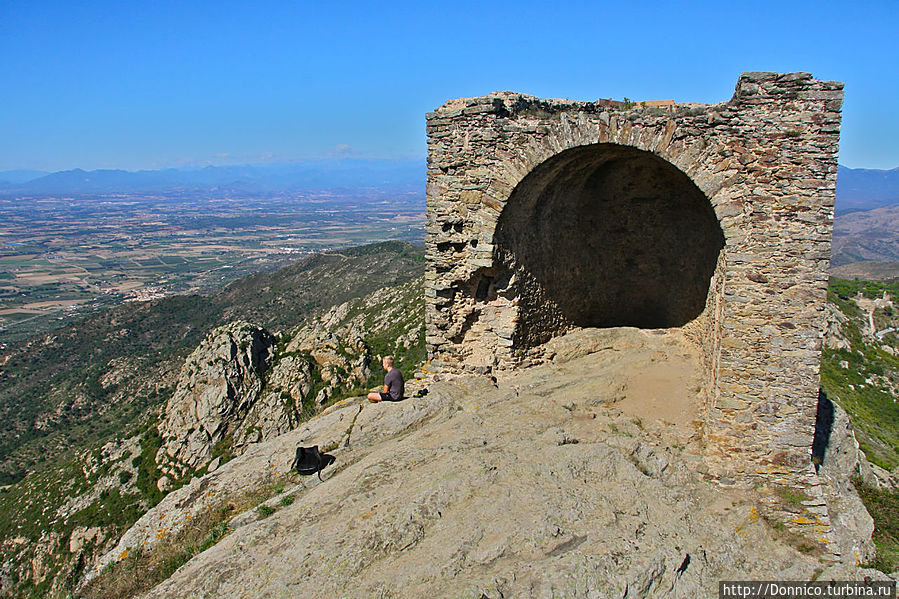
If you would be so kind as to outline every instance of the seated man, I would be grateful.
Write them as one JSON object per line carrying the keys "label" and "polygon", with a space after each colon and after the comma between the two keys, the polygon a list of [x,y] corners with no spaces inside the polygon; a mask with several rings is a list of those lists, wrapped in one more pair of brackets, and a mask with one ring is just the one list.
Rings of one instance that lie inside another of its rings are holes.
{"label": "seated man", "polygon": [[382,361],[383,366],[387,370],[387,374],[385,375],[383,391],[379,392],[375,391],[369,393],[367,397],[370,402],[375,403],[382,401],[401,401],[404,397],[404,380],[401,371],[394,367],[394,360],[392,356],[385,356]]}

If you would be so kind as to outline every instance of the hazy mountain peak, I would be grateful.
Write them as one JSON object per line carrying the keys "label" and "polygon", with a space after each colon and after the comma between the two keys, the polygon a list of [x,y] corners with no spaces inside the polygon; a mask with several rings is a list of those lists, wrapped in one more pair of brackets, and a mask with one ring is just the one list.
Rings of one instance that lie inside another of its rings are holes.
{"label": "hazy mountain peak", "polygon": [[380,187],[384,188],[424,188],[425,160],[373,160],[341,159],[336,160],[314,160],[291,163],[263,165],[214,166],[178,169],[173,168],[131,171],[116,169],[86,170],[79,168],[50,173],[32,173],[38,176],[27,178],[24,171],[8,171],[9,177],[0,172],[0,194],[13,195],[68,195],[142,193],[163,193],[187,188],[200,192],[236,186],[244,193],[266,193],[315,189]]}

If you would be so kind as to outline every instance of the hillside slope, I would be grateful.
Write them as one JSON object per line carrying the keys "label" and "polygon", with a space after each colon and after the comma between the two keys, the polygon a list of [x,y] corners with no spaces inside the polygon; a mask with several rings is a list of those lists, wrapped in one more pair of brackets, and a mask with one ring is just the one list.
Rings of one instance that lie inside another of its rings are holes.
{"label": "hillside slope", "polygon": [[834,220],[833,242],[831,252],[831,265],[838,266],[861,261],[871,261],[894,262],[899,260],[899,206],[893,205],[865,211],[842,215]]}
{"label": "hillside slope", "polygon": [[144,421],[147,411],[164,403],[174,390],[178,372],[187,355],[213,327],[242,318],[276,331],[295,325],[317,311],[388,286],[394,286],[422,277],[424,249],[398,242],[387,242],[346,250],[339,254],[319,254],[272,273],[261,273],[235,281],[213,296],[175,296],[144,303],[128,303],[92,317],[77,325],[33,338],[10,352],[0,370],[0,485],[19,480],[26,471],[39,469],[48,456],[101,444]]}
{"label": "hillside slope", "polygon": [[[0,395],[2,413],[3,467],[8,479],[25,478],[0,489],[0,596],[65,596],[87,567],[166,493],[205,471],[212,457],[221,465],[251,444],[288,430],[320,410],[322,406],[364,386],[373,386],[383,374],[368,366],[374,356],[395,352],[404,368],[412,368],[423,362],[422,248],[396,243],[384,243],[311,258],[277,272],[257,275],[235,282],[214,297],[182,297],[125,306],[47,338],[35,339],[7,363]],[[201,424],[210,427],[210,418],[226,425],[204,441],[202,467],[173,467],[159,454],[163,445],[194,439]],[[270,353],[264,368],[250,369],[232,359],[231,345],[257,330]],[[163,408],[173,400],[195,398],[195,389],[216,405],[205,414],[208,419],[168,420]],[[224,319],[267,316],[259,321],[273,331],[255,325],[229,326],[234,336],[215,342],[216,326]],[[209,351],[202,350],[201,339],[213,338]],[[201,366],[205,369],[203,390],[199,375]],[[241,407],[229,404],[235,398],[245,402]],[[248,385],[233,385],[246,375]]]}
{"label": "hillside slope", "polygon": [[852,168],[839,165],[836,189],[837,200],[836,209],[838,215],[863,210],[867,210],[895,204],[899,201],[899,167],[888,170]]}
{"label": "hillside slope", "polygon": [[[382,531],[398,528],[408,501],[421,505],[432,491],[457,478],[461,486],[436,503],[456,513],[440,536],[440,545],[459,544],[459,579],[472,581],[477,570],[554,585],[560,582],[540,578],[570,546],[596,576],[577,583],[603,589],[645,584],[606,563],[598,571],[594,557],[613,554],[617,567],[630,562],[661,568],[648,582],[654,593],[680,581],[676,554],[683,549],[697,559],[689,539],[706,539],[704,528],[747,531],[735,511],[750,519],[752,543],[777,559],[761,557],[738,572],[784,574],[777,564],[797,564],[799,578],[824,566],[807,556],[821,550],[767,520],[761,506],[772,500],[812,521],[832,508],[789,494],[761,497],[706,482],[699,457],[693,350],[676,332],[608,331],[592,338],[558,340],[553,364],[508,375],[495,387],[485,381],[435,384],[427,397],[395,405],[358,407],[358,394],[379,381],[376,356],[394,352],[407,376],[424,359],[422,281],[412,273],[421,266],[419,249],[369,247],[268,276],[251,277],[224,291],[232,296],[221,305],[280,313],[286,304],[322,302],[354,293],[356,275],[367,285],[393,281],[390,291],[372,291],[265,334],[258,325],[230,323],[194,344],[194,356],[171,369],[170,385],[144,413],[153,414],[163,406],[160,419],[121,429],[108,440],[33,474],[0,494],[0,596],[66,596],[103,555],[103,564],[126,559],[93,582],[85,596],[120,598],[151,586],[116,588],[123,578],[137,582],[163,579],[184,564],[187,572],[255,526],[265,534],[328,535],[331,529],[345,531],[352,542],[337,538],[310,553],[331,566],[342,547],[366,560],[380,560],[365,552],[378,545],[387,554],[378,567],[405,567],[399,540],[377,540]],[[834,319],[822,368],[826,390],[858,420],[862,446],[873,460],[891,468],[896,437],[894,362],[880,360],[899,337],[862,330],[869,319],[852,295],[882,296],[882,284],[833,282],[830,300]],[[329,498],[315,495],[316,482],[284,472],[297,443],[340,446],[335,473],[356,469]],[[844,537],[831,543],[846,555],[868,556],[871,542],[858,533],[871,521],[844,479],[839,502]],[[484,538],[499,538],[504,527],[530,531],[501,543],[503,556],[479,565],[467,552],[488,541],[451,539],[455,528],[478,530],[468,508],[479,511]],[[258,331],[264,339],[265,363],[254,371],[241,359],[243,336]],[[552,544],[525,521],[533,514],[539,524],[573,531],[560,550],[538,548],[535,539]],[[364,592],[336,585],[311,557],[310,576],[338,595]],[[585,518],[612,538],[633,538],[631,550],[597,537],[578,522]],[[732,536],[715,534],[695,546],[695,552],[735,542]],[[893,322],[885,304],[871,312],[876,331]],[[378,592],[377,568],[357,572],[369,592]],[[410,573],[412,588],[431,588],[433,572]],[[280,521],[278,514],[306,504],[302,523]],[[722,570],[713,563],[688,589],[693,592]],[[848,471],[857,460],[855,437],[846,440]],[[425,538],[437,523],[410,515]],[[251,583],[233,571],[223,590]],[[254,536],[257,553],[282,550]],[[200,415],[192,398],[203,396],[213,408]],[[610,467],[612,480],[595,471],[595,460]],[[414,560],[443,560],[444,554],[417,553]],[[501,507],[526,514],[510,522]],[[352,509],[375,503],[383,507],[373,513]],[[115,360],[102,375],[108,381],[118,370]],[[676,539],[675,549],[657,544],[658,539]],[[629,478],[634,468],[653,482]],[[194,416],[169,420],[169,410]],[[546,506],[564,506],[562,519]],[[497,503],[494,486],[508,493]],[[517,567],[536,562],[530,575]],[[301,424],[324,407],[326,414]],[[710,517],[707,506],[723,501]],[[177,447],[191,447],[190,460]],[[281,313],[270,323],[288,322]]]}
{"label": "hillside slope", "polygon": [[821,365],[821,387],[829,397],[843,407],[850,415],[857,438],[869,461],[888,470],[895,470],[899,465],[899,365],[899,311],[894,310],[892,297],[899,297],[899,282],[850,281],[831,278],[828,294],[827,314],[828,325]]}
{"label": "hillside slope", "polygon": [[[810,579],[820,576],[860,576],[854,566],[818,560],[822,550],[766,519],[762,502],[779,501],[798,518],[822,518],[821,506],[712,483],[703,477],[695,418],[698,377],[695,352],[679,331],[610,330],[578,332],[552,342],[550,363],[507,375],[494,385],[484,377],[434,383],[426,397],[395,404],[360,405],[347,401],[298,429],[259,445],[220,469],[169,495],[130,530],[102,562],[125,560],[104,570],[84,591],[84,597],[123,596],[141,589],[125,585],[142,577],[141,562],[207,513],[237,503],[236,496],[264,486],[272,489],[273,498],[232,514],[227,533],[143,597],[476,597],[713,596],[721,579]],[[336,461],[322,482],[284,472],[297,444],[335,445]],[[843,546],[849,555],[864,555],[866,541],[861,534]]]}

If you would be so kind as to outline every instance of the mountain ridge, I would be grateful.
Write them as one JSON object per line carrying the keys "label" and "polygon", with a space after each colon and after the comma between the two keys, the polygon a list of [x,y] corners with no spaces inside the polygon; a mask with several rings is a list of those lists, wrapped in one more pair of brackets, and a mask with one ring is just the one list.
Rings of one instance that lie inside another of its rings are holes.
{"label": "mountain ridge", "polygon": [[144,170],[132,171],[113,169],[84,170],[79,168],[44,174],[32,179],[22,180],[28,172],[10,171],[8,178],[0,171],[0,181],[6,180],[6,184],[0,186],[0,194],[9,195],[23,194],[68,195],[185,192],[204,192],[264,194],[305,191],[317,189],[354,189],[377,188],[411,190],[420,188],[425,168],[424,160],[386,160],[332,159],[266,165],[210,166],[201,168]]}
{"label": "mountain ridge", "polygon": [[[386,242],[330,253],[312,255],[273,273],[258,273],[233,282],[211,296],[173,296],[145,302],[126,303],[62,330],[36,337],[8,353],[7,361],[0,369],[0,413],[8,425],[0,436],[5,484],[15,479],[13,469],[20,469],[44,455],[43,440],[57,428],[84,426],[105,427],[92,406],[100,406],[120,418],[116,410],[126,410],[132,419],[137,411],[171,391],[179,364],[213,327],[238,319],[251,320],[276,332],[296,323],[312,313],[389,285],[402,284],[423,273],[423,248],[399,242]],[[28,452],[20,457],[14,453],[28,442]],[[120,373],[110,379],[108,370]],[[64,448],[53,443],[55,452]],[[129,359],[111,363],[116,357]]]}
{"label": "mountain ridge", "polygon": [[895,205],[899,202],[899,167],[887,170],[880,169],[850,168],[840,165],[838,171],[836,190],[837,203],[836,210],[838,214],[844,214]]}
{"label": "mountain ridge", "polygon": [[[84,196],[94,194],[197,192],[220,194],[266,194],[327,189],[355,190],[368,188],[416,191],[424,186],[425,160],[373,160],[336,158],[329,160],[309,160],[292,163],[153,169],[131,171],[120,169],[85,170],[80,168],[55,172],[27,171],[0,171],[0,194],[10,196],[21,194]],[[845,214],[899,204],[899,167],[892,169],[851,168],[839,165],[836,187],[836,214]]]}
{"label": "mountain ridge", "polygon": [[[408,302],[421,296],[423,249],[399,242],[386,242],[308,258],[274,273],[262,273],[239,280],[211,297],[180,298],[201,321],[151,329],[169,332],[169,338],[153,338],[154,343],[172,344],[174,352],[113,356],[89,351],[80,366],[69,366],[70,385],[81,393],[73,405],[48,397],[37,416],[43,421],[58,417],[60,426],[77,436],[59,439],[52,434],[32,439],[25,455],[6,452],[4,464],[29,457],[47,460],[21,480],[3,488],[0,497],[0,545],[5,561],[0,562],[0,595],[15,590],[15,596],[65,596],[94,556],[169,492],[242,453],[251,444],[292,427],[353,389],[376,383],[368,366],[372,354],[395,353],[405,369],[423,361],[423,309],[406,309]],[[174,447],[190,437],[189,429],[207,425],[219,416],[180,426],[177,420],[168,420],[165,407],[180,389],[186,398],[204,368],[204,393],[218,393],[222,408],[235,398],[244,404],[223,414],[235,420],[209,441],[201,468],[174,468],[163,456],[167,441]],[[216,319],[228,321],[263,314],[275,333],[263,333],[268,349],[275,352],[275,362],[255,373],[238,364],[222,367],[244,342],[242,331],[220,342],[214,340]],[[114,342],[133,326],[125,317],[137,308],[179,322],[168,298],[106,313],[105,327],[95,328],[96,318],[86,323],[85,347],[117,352]],[[65,339],[35,338],[34,345],[49,358],[58,357]],[[388,324],[368,313],[391,314],[390,307],[407,315]],[[255,378],[251,385],[232,390],[233,374]],[[188,360],[211,334],[213,352]],[[6,387],[3,406],[9,412],[20,393]],[[365,353],[360,369],[349,363],[347,350]],[[21,378],[22,355],[3,366]],[[35,373],[39,382],[48,372],[38,364]],[[332,309],[345,298],[355,298],[341,310]],[[84,420],[76,426],[65,418]],[[71,405],[83,411],[73,416]],[[382,291],[386,283],[396,292]],[[146,314],[137,319],[147,325]],[[314,332],[325,325],[326,333]]]}

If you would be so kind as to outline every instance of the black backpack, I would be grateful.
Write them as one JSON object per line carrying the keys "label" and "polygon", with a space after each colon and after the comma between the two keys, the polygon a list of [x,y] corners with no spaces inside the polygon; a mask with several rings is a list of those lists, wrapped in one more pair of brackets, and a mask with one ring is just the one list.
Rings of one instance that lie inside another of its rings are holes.
{"label": "black backpack", "polygon": [[307,447],[297,446],[296,455],[291,467],[296,469],[297,472],[302,475],[308,475],[317,474],[320,480],[324,480],[321,477],[321,471],[336,460],[335,456],[325,453],[321,453],[318,446]]}

